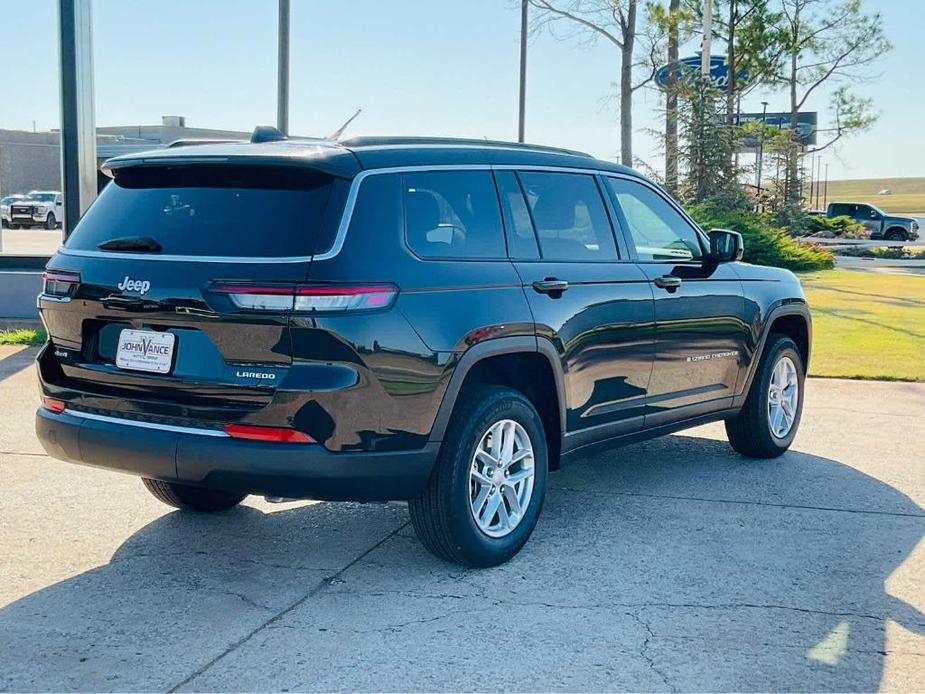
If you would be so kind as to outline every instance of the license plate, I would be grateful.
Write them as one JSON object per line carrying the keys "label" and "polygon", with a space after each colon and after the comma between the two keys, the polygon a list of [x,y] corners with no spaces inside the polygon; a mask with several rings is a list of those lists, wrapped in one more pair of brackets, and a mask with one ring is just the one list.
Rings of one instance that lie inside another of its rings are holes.
{"label": "license plate", "polygon": [[118,368],[133,370],[160,373],[168,373],[171,368],[176,336],[172,333],[127,329],[123,329],[120,334],[116,357],[116,364]]}

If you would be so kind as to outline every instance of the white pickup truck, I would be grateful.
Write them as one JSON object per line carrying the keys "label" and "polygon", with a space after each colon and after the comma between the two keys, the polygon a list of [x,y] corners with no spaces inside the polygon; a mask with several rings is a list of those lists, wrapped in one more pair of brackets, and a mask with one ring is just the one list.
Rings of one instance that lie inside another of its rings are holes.
{"label": "white pickup truck", "polygon": [[58,228],[62,223],[64,214],[62,193],[58,191],[30,191],[25,199],[11,202],[8,223],[10,229],[17,229],[21,227],[27,227],[42,226],[49,230]]}

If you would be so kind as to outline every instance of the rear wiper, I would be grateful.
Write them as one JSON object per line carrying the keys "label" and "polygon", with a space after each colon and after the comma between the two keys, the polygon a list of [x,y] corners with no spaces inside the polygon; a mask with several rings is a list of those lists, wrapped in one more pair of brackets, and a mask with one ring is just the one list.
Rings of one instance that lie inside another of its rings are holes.
{"label": "rear wiper", "polygon": [[161,251],[162,247],[160,243],[150,237],[144,237],[132,236],[112,239],[99,244],[98,247],[101,250],[116,251],[135,251],[157,253]]}

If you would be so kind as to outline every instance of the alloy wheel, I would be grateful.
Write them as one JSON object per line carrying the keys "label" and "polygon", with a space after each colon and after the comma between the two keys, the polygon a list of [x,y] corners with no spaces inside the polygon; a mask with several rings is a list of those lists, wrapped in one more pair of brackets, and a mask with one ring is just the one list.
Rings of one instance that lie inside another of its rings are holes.
{"label": "alloy wheel", "polygon": [[768,421],[772,435],[779,439],[784,438],[789,434],[795,421],[799,400],[799,383],[796,366],[791,358],[783,355],[778,361],[772,373],[767,396],[768,408],[767,406]]}
{"label": "alloy wheel", "polygon": [[535,471],[533,447],[529,436],[523,426],[514,420],[507,419],[494,422],[481,437],[471,461],[469,480],[469,497],[471,513],[479,529],[488,536],[495,538],[504,537],[513,531],[524,517],[532,497]]}

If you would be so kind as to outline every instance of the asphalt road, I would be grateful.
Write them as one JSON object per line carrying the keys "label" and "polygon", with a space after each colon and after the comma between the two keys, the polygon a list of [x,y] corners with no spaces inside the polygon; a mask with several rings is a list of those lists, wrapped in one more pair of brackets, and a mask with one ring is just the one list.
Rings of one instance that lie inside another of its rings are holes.
{"label": "asphalt road", "polygon": [[31,433],[36,384],[27,354],[0,360],[0,557],[0,690],[712,690],[925,690],[925,478],[921,443],[925,438],[925,385],[813,380],[796,449],[776,461],[750,461],[733,454],[716,425],[586,458],[553,476],[543,515],[533,539],[513,562],[492,570],[465,570],[433,559],[417,544],[402,505],[296,504],[273,506],[256,499],[227,514],[202,518],[170,511],[149,497],[135,478],[58,463],[45,457]]}

